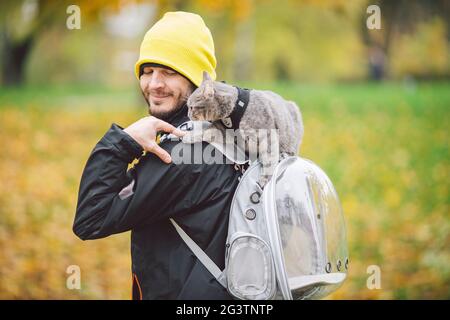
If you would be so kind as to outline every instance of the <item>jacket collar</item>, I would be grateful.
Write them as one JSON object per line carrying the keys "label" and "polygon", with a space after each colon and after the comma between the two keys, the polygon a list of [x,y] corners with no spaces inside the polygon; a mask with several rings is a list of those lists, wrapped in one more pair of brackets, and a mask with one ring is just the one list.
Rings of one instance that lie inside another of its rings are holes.
{"label": "jacket collar", "polygon": [[182,107],[167,119],[166,121],[176,127],[177,127],[181,124],[189,120],[188,115],[188,110],[186,102]]}
{"label": "jacket collar", "polygon": [[[189,121],[189,119],[187,115],[188,108],[186,102],[183,106],[167,119],[163,120],[165,121],[176,127],[180,126],[183,123]],[[158,139],[157,137],[158,144],[163,142],[163,141],[167,139],[168,135],[168,134],[162,131],[157,132]]]}

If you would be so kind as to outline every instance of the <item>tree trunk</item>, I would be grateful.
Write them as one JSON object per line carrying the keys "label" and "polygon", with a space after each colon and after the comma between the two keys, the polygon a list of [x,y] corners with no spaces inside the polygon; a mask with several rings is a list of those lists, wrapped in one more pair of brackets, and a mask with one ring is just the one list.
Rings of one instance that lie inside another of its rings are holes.
{"label": "tree trunk", "polygon": [[28,37],[17,43],[12,42],[8,36],[5,32],[2,37],[2,42],[3,51],[1,74],[2,84],[5,86],[18,86],[23,84],[25,80],[25,70],[26,62],[32,49],[33,39],[32,37]]}
{"label": "tree trunk", "polygon": [[254,40],[254,31],[253,20],[250,16],[246,21],[235,22],[236,27],[236,31],[234,47],[234,59],[232,67],[233,76],[234,80],[240,81],[247,80],[251,79],[252,67],[253,54]]}

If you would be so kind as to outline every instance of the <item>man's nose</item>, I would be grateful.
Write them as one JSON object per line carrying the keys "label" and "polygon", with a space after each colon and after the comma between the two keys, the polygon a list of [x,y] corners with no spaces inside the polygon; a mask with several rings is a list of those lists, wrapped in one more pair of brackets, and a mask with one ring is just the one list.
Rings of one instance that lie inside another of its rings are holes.
{"label": "man's nose", "polygon": [[153,71],[151,78],[148,84],[150,90],[160,89],[160,88],[164,87],[164,79],[162,74],[158,71]]}

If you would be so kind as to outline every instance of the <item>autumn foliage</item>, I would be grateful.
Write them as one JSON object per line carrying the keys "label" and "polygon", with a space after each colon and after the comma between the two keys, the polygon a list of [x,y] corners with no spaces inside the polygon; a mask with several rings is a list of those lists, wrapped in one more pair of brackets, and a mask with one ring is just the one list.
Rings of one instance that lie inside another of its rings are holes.
{"label": "autumn foliage", "polygon": [[[350,256],[349,279],[331,298],[379,299],[406,298],[450,298],[448,284],[450,280],[449,191],[448,107],[450,103],[449,84],[405,86],[397,84],[324,86],[274,85],[268,87],[297,102],[304,114],[305,134],[302,155],[314,161],[324,169],[333,181],[341,199],[347,224]],[[126,233],[99,240],[82,242],[71,232],[77,199],[78,185],[84,165],[93,147],[113,122],[126,126],[145,114],[144,102],[135,100],[137,94],[134,90],[120,91],[93,88],[45,89],[36,90],[0,91],[0,133],[2,149],[0,158],[0,299],[129,299],[131,294],[130,234]],[[81,290],[68,290],[66,268],[77,264],[81,270]],[[381,290],[369,290],[366,285],[369,265],[378,265],[381,270]]]}

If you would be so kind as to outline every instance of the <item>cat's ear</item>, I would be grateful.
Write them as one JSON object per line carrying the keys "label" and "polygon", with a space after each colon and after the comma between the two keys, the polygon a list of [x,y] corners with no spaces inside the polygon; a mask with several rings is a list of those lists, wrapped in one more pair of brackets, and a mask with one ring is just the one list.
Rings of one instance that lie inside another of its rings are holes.
{"label": "cat's ear", "polygon": [[203,80],[202,85],[204,89],[204,95],[208,98],[213,98],[214,96],[214,84],[209,74],[205,71],[203,71]]}
{"label": "cat's ear", "polygon": [[206,81],[203,83],[204,87],[204,94],[207,98],[212,99],[214,96],[214,85],[212,81]]}
{"label": "cat's ear", "polygon": [[212,80],[208,72],[207,71],[203,71],[203,81],[210,81]]}

